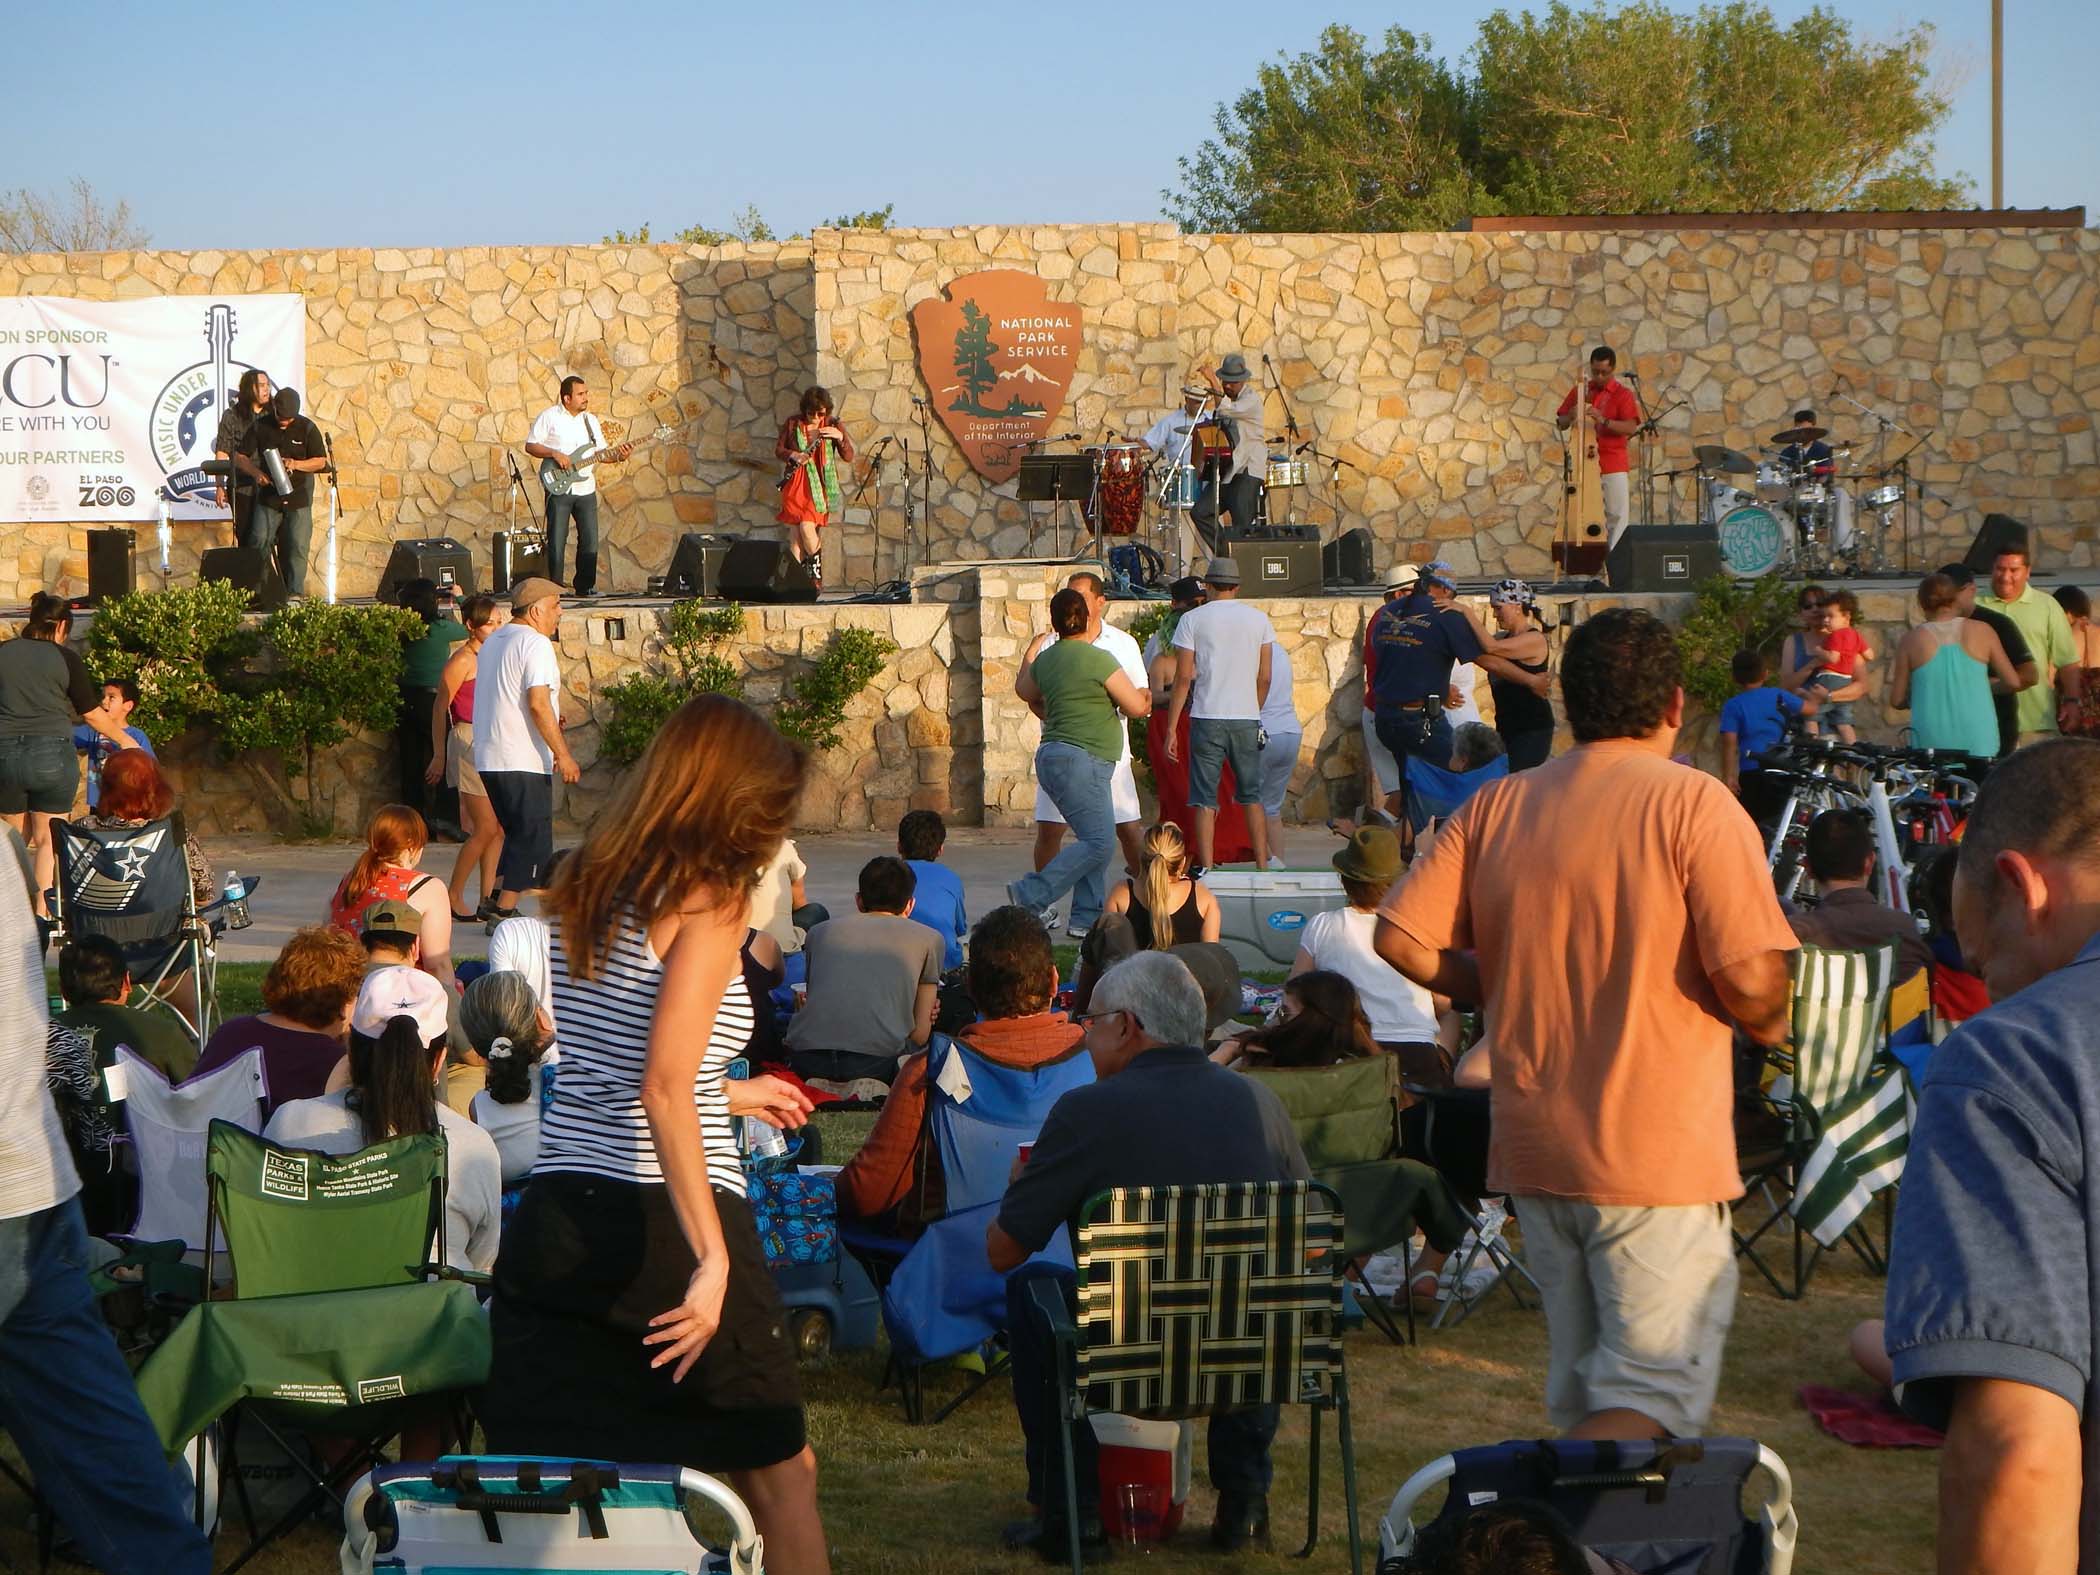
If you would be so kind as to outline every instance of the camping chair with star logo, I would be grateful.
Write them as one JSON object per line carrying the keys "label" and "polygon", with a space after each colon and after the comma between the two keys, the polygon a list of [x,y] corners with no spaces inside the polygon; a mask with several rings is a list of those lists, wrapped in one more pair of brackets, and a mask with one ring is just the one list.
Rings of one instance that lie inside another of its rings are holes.
{"label": "camping chair with star logo", "polygon": [[[216,1023],[216,935],[223,927],[223,899],[198,908],[191,884],[183,816],[179,812],[135,826],[100,827],[81,822],[51,821],[57,872],[57,942],[102,935],[122,948],[134,985],[133,1005],[168,1009],[202,1051]],[[195,978],[194,1014],[176,1004],[176,987],[186,974]]]}

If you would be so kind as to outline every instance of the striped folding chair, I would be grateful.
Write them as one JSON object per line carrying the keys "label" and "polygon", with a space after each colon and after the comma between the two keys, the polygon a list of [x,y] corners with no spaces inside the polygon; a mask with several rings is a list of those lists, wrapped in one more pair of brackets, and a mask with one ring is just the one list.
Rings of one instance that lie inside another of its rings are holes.
{"label": "striped folding chair", "polygon": [[[1883,1055],[1896,954],[1893,945],[1865,951],[1835,951],[1803,946],[1792,957],[1792,1027],[1788,1046],[1771,1057],[1780,1072],[1765,1095],[1767,1105],[1785,1126],[1775,1149],[1744,1157],[1746,1196],[1762,1196],[1771,1211],[1753,1230],[1735,1230],[1735,1247],[1784,1299],[1800,1299],[1823,1252],[1847,1240],[1874,1272],[1885,1272],[1886,1257],[1858,1223],[1871,1198],[1899,1176],[1908,1133],[1907,1086],[1900,1071]],[[1783,1280],[1759,1253],[1759,1244],[1780,1227],[1791,1236],[1791,1280]]]}
{"label": "striped folding chair", "polygon": [[[1307,1556],[1318,1537],[1320,1414],[1330,1408],[1337,1414],[1352,1575],[1362,1572],[1354,1455],[1341,1334],[1344,1222],[1337,1194],[1315,1181],[1125,1189],[1098,1194],[1082,1207],[1076,1247],[1077,1319],[1054,1281],[1037,1280],[1029,1290],[1055,1338],[1061,1413],[1074,1425],[1096,1412],[1185,1418],[1256,1403],[1311,1406]],[[1073,1571],[1083,1568],[1070,1426],[1062,1427],[1066,1506]]]}

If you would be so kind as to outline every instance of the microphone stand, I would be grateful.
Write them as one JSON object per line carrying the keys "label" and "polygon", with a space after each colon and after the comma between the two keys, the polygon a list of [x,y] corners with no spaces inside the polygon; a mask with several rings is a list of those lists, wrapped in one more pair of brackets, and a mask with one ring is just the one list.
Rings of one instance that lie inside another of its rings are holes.
{"label": "microphone stand", "polygon": [[[874,446],[868,457],[868,467],[847,506],[851,508],[859,507],[872,485],[879,484],[884,452],[894,439],[885,435]],[[876,546],[880,545],[880,490],[871,520],[873,526]],[[877,569],[877,584],[881,578]]]}
{"label": "microphone stand", "polygon": [[[924,527],[930,529],[931,521],[931,489],[933,473],[930,430],[931,408],[928,400],[916,400],[922,448],[922,483],[921,510]],[[917,544],[907,532],[906,549],[906,581],[917,566]]]}
{"label": "microphone stand", "polygon": [[1834,399],[1849,405],[1876,425],[1876,460],[1880,461],[1891,433],[1899,433],[1913,440],[1910,448],[1904,450],[1892,464],[1877,466],[1877,475],[1884,477],[1892,473],[1899,475],[1902,492],[1902,516],[1900,528],[1903,556],[1903,569],[1906,574],[1912,571],[1913,489],[1915,484],[1919,514],[1924,501],[1944,501],[1927,489],[1921,479],[1914,484],[1911,478],[1910,457],[1926,446],[1928,435],[1915,432],[1878,409],[1868,406],[1846,392],[1833,390]]}
{"label": "microphone stand", "polygon": [[[1639,374],[1630,365],[1625,376],[1635,395],[1640,421],[1633,436],[1651,441],[1657,434],[1656,419],[1648,410]],[[1654,492],[1655,477],[1650,442],[1644,440],[1642,448],[1642,494],[1647,523],[1656,523]]]}
{"label": "microphone stand", "polygon": [[[1294,456],[1301,446],[1301,434],[1288,396],[1268,355],[1263,352],[1262,363],[1271,387],[1282,405],[1285,415],[1285,429],[1288,444]],[[1264,516],[1267,524],[1273,528],[1279,522],[1267,518],[1267,512],[1264,508]],[[1287,518],[1282,524],[1294,524],[1294,518]],[[1288,506],[1294,515],[1294,502]]]}
{"label": "microphone stand", "polygon": [[327,602],[332,605],[337,602],[338,522],[339,479],[332,451],[332,442],[325,430],[322,434],[327,464],[326,474],[329,482],[329,516],[326,541],[325,592]]}

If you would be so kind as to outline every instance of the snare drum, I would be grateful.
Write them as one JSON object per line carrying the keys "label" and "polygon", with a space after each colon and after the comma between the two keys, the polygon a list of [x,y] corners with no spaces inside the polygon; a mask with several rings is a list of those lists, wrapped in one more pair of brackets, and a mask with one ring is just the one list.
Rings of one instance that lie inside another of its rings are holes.
{"label": "snare drum", "polygon": [[1308,464],[1301,458],[1293,458],[1288,448],[1270,450],[1265,473],[1265,486],[1273,489],[1307,485]]}
{"label": "snare drum", "polygon": [[1144,463],[1147,451],[1142,444],[1091,445],[1085,451],[1098,465],[1098,482],[1095,507],[1087,509],[1088,524],[1093,525],[1098,514],[1099,529],[1108,534],[1129,535],[1138,531],[1142,516]]}
{"label": "snare drum", "polygon": [[1901,484],[1888,484],[1873,490],[1865,495],[1863,501],[1866,506],[1877,511],[1893,509],[1900,505],[1903,500],[1904,489]]}
{"label": "snare drum", "polygon": [[1200,493],[1197,469],[1191,465],[1183,465],[1171,469],[1160,490],[1161,506],[1171,509],[1194,509]]}
{"label": "snare drum", "polygon": [[1757,466],[1756,495],[1768,501],[1784,501],[1791,497],[1795,484],[1795,473],[1790,466],[1775,460],[1763,460]]}
{"label": "snare drum", "polygon": [[1718,536],[1723,561],[1729,573],[1738,578],[1757,578],[1778,568],[1786,539],[1779,518],[1772,510],[1757,504],[1744,504],[1729,510],[1718,520]]}

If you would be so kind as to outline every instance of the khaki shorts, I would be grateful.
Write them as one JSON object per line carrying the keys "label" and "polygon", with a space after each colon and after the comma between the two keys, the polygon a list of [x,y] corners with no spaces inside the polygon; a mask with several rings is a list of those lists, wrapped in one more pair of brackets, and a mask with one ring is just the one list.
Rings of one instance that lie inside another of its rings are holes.
{"label": "khaki shorts", "polygon": [[1647,1415],[1676,1435],[1699,1436],[1713,1406],[1738,1285],[1728,1209],[1720,1204],[1651,1207],[1601,1205],[1524,1195],[1515,1199],[1526,1263],[1541,1289],[1549,1331],[1548,1410],[1553,1426],[1565,1430],[1593,1412],[1622,1407]]}
{"label": "khaki shorts", "polygon": [[447,738],[446,782],[461,792],[486,799],[487,791],[473,765],[472,724],[454,721]]}

